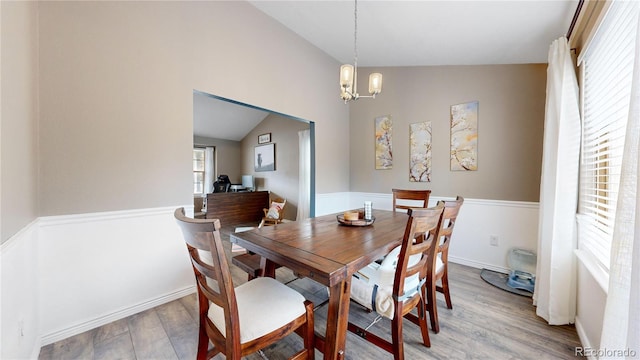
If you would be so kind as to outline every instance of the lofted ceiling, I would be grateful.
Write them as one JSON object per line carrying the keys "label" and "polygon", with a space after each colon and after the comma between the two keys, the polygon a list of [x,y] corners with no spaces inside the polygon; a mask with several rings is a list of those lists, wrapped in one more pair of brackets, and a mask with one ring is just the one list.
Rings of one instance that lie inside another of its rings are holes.
{"label": "lofted ceiling", "polygon": [[[358,31],[357,36],[358,66],[369,67],[503,64],[546,63],[549,47],[552,41],[566,34],[578,4],[578,0],[512,0],[492,1],[484,0],[462,1],[453,0],[437,1],[405,1],[359,0],[358,5]],[[253,0],[249,3],[328,54],[340,63],[354,63],[354,0],[289,0],[285,1]],[[224,102],[215,98],[200,94],[194,94],[194,131],[197,135],[236,140],[240,140],[269,113]],[[222,123],[217,124],[209,119],[221,119]]]}
{"label": "lofted ceiling", "polygon": [[270,113],[266,111],[228,101],[222,100],[214,96],[198,92],[194,92],[193,98],[194,114],[194,125],[193,129],[194,135],[211,138],[239,141],[241,140]]}
{"label": "lofted ceiling", "polygon": [[[484,0],[462,1],[449,0],[441,1],[385,1],[359,0],[358,5],[358,31],[357,35],[358,65],[370,67],[399,66],[547,63],[548,48],[552,41],[566,34],[578,4],[578,0],[512,0],[492,1]],[[342,63],[353,63],[354,53],[354,0],[322,1],[266,1],[255,0],[248,2]]]}

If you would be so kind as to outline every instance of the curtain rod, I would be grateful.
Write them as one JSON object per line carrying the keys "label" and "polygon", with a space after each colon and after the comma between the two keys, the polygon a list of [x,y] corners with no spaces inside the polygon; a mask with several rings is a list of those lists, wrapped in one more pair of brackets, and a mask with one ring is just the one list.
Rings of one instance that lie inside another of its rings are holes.
{"label": "curtain rod", "polygon": [[584,3],[584,0],[579,0],[577,7],[571,22],[570,26],[566,35],[566,38],[569,39],[573,31],[581,10]]}

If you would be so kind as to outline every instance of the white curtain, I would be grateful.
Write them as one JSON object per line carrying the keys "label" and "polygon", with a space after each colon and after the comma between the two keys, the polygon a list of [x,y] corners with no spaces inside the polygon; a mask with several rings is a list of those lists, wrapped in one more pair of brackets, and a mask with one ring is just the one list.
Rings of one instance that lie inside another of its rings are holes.
{"label": "white curtain", "polygon": [[213,192],[214,172],[214,147],[205,147],[205,165],[204,172],[205,170],[204,181],[204,191],[205,195]]}
{"label": "white curtain", "polygon": [[533,299],[537,308],[536,313],[553,325],[573,323],[575,319],[576,299],[576,275],[574,255],[577,241],[575,220],[578,194],[580,135],[579,93],[576,75],[567,40],[563,36],[551,44],[549,52],[549,63],[547,71],[547,85],[540,198],[537,264],[535,289]]}
{"label": "white curtain", "polygon": [[298,132],[299,136],[299,189],[297,217],[297,220],[301,220],[309,218],[310,212],[310,157],[311,153],[310,140],[310,130],[306,129]]}
{"label": "white curtain", "polygon": [[625,137],[625,144],[621,172],[620,184],[612,244],[609,277],[609,284],[600,345],[601,359],[640,359],[640,216],[638,198],[640,191],[638,180],[640,156],[639,148],[640,138],[640,22],[639,24],[635,47],[635,59],[628,121]]}

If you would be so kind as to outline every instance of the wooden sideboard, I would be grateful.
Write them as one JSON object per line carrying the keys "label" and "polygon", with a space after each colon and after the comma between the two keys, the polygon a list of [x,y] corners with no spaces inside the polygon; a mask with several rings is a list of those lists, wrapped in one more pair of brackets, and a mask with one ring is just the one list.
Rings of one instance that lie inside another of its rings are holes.
{"label": "wooden sideboard", "polygon": [[216,218],[220,220],[222,226],[251,223],[255,222],[256,226],[264,216],[263,209],[269,207],[269,191],[258,191],[254,192],[236,192],[214,193],[207,194],[207,206],[206,219]]}

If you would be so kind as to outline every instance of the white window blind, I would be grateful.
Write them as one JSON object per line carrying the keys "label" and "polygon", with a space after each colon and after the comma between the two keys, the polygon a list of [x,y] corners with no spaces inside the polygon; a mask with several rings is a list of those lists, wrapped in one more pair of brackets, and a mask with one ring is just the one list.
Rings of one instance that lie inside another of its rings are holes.
{"label": "white window blind", "polygon": [[611,6],[586,51],[581,56],[583,96],[582,100],[583,124],[578,219],[579,248],[592,254],[605,268],[609,269],[612,237],[617,203],[621,164],[629,107],[637,25],[638,1],[616,1]]}

